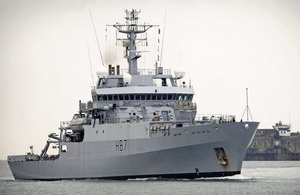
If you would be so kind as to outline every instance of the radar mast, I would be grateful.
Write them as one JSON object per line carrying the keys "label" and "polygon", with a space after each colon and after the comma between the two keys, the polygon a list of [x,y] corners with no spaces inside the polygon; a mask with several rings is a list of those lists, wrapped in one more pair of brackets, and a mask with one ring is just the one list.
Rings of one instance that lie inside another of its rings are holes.
{"label": "radar mast", "polygon": [[120,33],[127,34],[127,38],[119,39],[117,37],[117,40],[122,41],[123,46],[126,48],[124,58],[126,58],[128,62],[129,68],[129,74],[134,75],[138,75],[137,60],[137,59],[141,57],[140,52],[137,51],[136,40],[138,40],[141,42],[147,40],[147,38],[140,38],[142,39],[137,38],[137,34],[144,33],[150,28],[154,26],[155,25],[146,25],[148,24],[140,25],[138,23],[138,19],[139,19],[138,15],[140,12],[140,10],[138,11],[134,9],[130,10],[132,11],[126,10],[125,11],[126,15],[125,20],[126,18],[126,24],[118,24],[113,25]]}

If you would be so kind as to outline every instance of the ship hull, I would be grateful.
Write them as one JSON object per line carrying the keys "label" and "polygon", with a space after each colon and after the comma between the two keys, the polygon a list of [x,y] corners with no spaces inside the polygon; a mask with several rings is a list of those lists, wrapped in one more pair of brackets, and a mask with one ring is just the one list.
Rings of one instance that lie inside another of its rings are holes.
{"label": "ship hull", "polygon": [[[122,179],[152,177],[175,178],[186,178],[209,177],[228,176],[240,173],[245,152],[252,140],[258,126],[258,122],[246,122],[251,125],[245,129],[245,122],[237,123],[226,123],[206,125],[198,125],[173,129],[172,128],[169,135],[139,139],[131,139],[91,142],[69,143],[63,142],[67,147],[67,152],[61,153],[59,158],[55,160],[39,161],[30,161],[16,160],[13,155],[8,157],[8,162],[15,179],[44,180],[79,179],[97,178],[110,179]],[[218,151],[223,151],[226,156],[226,163],[222,164],[217,156]]]}

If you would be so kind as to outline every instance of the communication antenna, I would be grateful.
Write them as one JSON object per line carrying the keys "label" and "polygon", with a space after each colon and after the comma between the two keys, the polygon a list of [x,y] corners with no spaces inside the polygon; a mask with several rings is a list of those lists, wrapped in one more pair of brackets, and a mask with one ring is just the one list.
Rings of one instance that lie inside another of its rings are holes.
{"label": "communication antenna", "polygon": [[30,146],[31,154],[33,154],[33,146]]}
{"label": "communication antenna", "polygon": [[165,30],[166,22],[167,10],[165,11],[164,26],[163,30],[162,45],[161,51],[160,62],[160,67],[161,67],[163,52],[164,40]]}
{"label": "communication antenna", "polygon": [[249,115],[250,115],[252,122],[253,120],[250,110],[248,103],[248,88],[246,88],[246,107],[242,116],[241,118],[242,120],[245,113],[246,111],[247,115],[247,121],[249,121]]}
{"label": "communication antenna", "polygon": [[93,76],[93,73],[91,59],[90,54],[89,45],[87,45],[88,50],[89,60],[90,64],[91,74],[93,85],[95,84]]}
{"label": "communication antenna", "polygon": [[90,8],[89,10],[89,14],[90,12],[91,19],[93,26],[93,27],[95,34],[98,46],[100,56],[102,63],[103,67],[104,65],[103,59],[102,55],[99,42],[96,30],[93,19],[92,14]]}

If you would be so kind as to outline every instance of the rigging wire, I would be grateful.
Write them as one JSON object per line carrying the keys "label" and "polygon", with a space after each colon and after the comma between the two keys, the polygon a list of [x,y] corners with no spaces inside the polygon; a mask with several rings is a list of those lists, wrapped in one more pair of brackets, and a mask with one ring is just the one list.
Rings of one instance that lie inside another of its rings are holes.
{"label": "rigging wire", "polygon": [[160,66],[161,68],[162,58],[163,51],[164,41],[165,30],[166,22],[167,10],[165,10],[164,26],[163,30],[162,45],[160,59]]}
{"label": "rigging wire", "polygon": [[93,19],[92,14],[90,8],[89,10],[89,14],[90,12],[91,19],[93,26],[96,38],[98,46],[100,56],[102,64],[104,67],[103,57],[101,51],[99,42],[96,30]]}
{"label": "rigging wire", "polygon": [[92,64],[90,54],[89,45],[87,45],[89,58],[91,71],[91,74],[93,85],[95,84],[93,76]]}

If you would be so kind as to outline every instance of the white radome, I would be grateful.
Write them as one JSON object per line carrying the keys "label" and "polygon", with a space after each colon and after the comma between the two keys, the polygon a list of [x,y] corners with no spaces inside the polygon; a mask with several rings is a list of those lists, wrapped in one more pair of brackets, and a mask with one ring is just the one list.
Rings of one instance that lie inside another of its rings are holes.
{"label": "white radome", "polygon": [[176,78],[183,78],[185,74],[185,70],[183,66],[179,66],[174,69],[174,73]]}
{"label": "white radome", "polygon": [[105,69],[105,67],[101,65],[97,71],[96,71],[98,79],[99,78],[104,78],[108,75],[108,71],[106,67]]}
{"label": "white radome", "polygon": [[130,84],[132,79],[132,76],[130,74],[126,73],[123,75],[123,80],[124,84]]}

